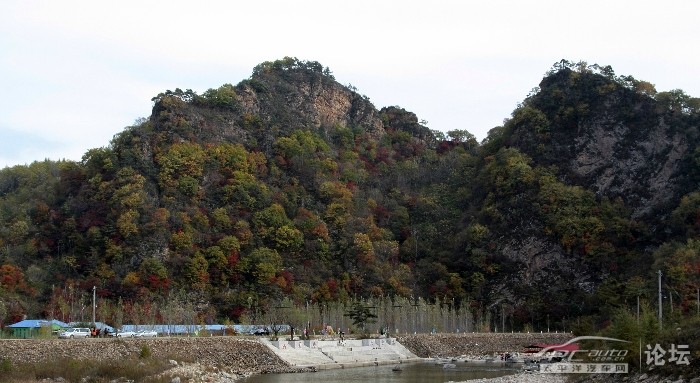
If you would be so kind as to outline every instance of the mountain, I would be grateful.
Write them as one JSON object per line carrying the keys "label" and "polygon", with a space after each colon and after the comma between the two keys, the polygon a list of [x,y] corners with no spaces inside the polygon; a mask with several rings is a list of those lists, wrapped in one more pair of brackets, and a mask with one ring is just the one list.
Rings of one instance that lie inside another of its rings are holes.
{"label": "mountain", "polygon": [[88,151],[81,162],[42,162],[0,170],[0,302],[0,320],[9,321],[26,314],[75,319],[94,285],[102,302],[100,317],[112,323],[160,318],[189,310],[200,321],[257,320],[285,300],[322,306],[369,297],[417,297],[466,310],[485,327],[495,326],[497,313],[515,329],[532,328],[548,317],[562,329],[575,318],[604,318],[637,296],[654,298],[654,273],[660,267],[677,293],[676,304],[688,311],[700,280],[697,269],[700,198],[698,191],[698,101],[679,90],[658,93],[650,83],[614,74],[611,68],[563,61],[556,65],[502,126],[494,128],[481,144],[467,131],[436,132],[420,124],[415,114],[396,106],[376,109],[368,98],[336,82],[330,70],[317,63],[288,58],[258,65],[249,79],[198,94],[189,90],[166,91],[153,98],[153,115],[115,136],[109,146]]}
{"label": "mountain", "polygon": [[697,187],[697,175],[685,172],[692,166],[692,151],[696,149],[698,122],[697,113],[660,102],[663,97],[652,97],[647,91],[650,84],[630,79],[618,80],[585,71],[581,73],[565,68],[547,77],[541,84],[541,91],[529,99],[524,107],[516,111],[512,125],[513,130],[507,144],[516,147],[542,166],[555,165],[561,167],[558,176],[570,183],[587,187],[598,195],[623,199],[632,211],[633,217],[652,218],[654,214],[671,209],[683,194]]}
{"label": "mountain", "polygon": [[[671,267],[688,267],[697,260],[697,245],[688,238],[687,225],[696,220],[695,200],[700,179],[697,171],[698,101],[678,90],[657,93],[651,84],[626,76],[616,77],[611,68],[562,62],[557,64],[503,126],[493,129],[483,146],[485,159],[503,163],[511,171],[491,176],[509,181],[492,186],[486,203],[498,210],[500,242],[493,251],[506,259],[498,264],[513,263],[514,272],[504,273],[492,287],[490,301],[527,299],[532,288],[542,293],[534,311],[560,305],[560,316],[574,316],[577,312],[629,303],[638,296],[653,301],[653,272],[664,268],[669,284],[684,290],[682,299],[691,300],[697,289],[697,272],[667,273]],[[695,255],[679,263],[666,258],[657,250],[661,244],[664,251],[690,251]],[[592,291],[591,295],[579,295],[577,291]],[[491,223],[493,213],[481,220]]]}

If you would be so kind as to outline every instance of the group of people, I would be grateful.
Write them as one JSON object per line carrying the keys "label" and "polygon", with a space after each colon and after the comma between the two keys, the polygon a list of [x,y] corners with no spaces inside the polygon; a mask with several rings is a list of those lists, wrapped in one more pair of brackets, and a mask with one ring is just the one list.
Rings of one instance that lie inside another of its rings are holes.
{"label": "group of people", "polygon": [[109,331],[107,328],[101,329],[95,327],[91,327],[93,328],[90,328],[90,333],[91,337],[95,338],[107,336],[109,335]]}
{"label": "group of people", "polygon": [[321,335],[327,336],[325,335],[331,336],[335,335],[337,333],[341,341],[345,340],[344,339],[345,331],[344,333],[340,327],[339,326],[336,332],[331,325],[324,325],[324,326],[321,331]]}

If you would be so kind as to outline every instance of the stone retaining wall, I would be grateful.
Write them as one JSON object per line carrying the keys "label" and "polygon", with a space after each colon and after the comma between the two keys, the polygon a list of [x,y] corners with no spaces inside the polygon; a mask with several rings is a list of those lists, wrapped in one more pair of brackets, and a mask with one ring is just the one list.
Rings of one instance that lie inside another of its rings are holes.
{"label": "stone retaining wall", "polygon": [[222,367],[234,373],[241,374],[279,372],[289,372],[294,370],[256,339],[248,339],[236,337],[183,338],[169,337],[163,338],[135,339],[56,339],[0,340],[0,359],[9,359],[16,362],[40,362],[50,360],[70,359],[107,361],[111,359],[120,360],[138,357],[145,345],[149,348],[152,357],[197,363],[208,366]]}

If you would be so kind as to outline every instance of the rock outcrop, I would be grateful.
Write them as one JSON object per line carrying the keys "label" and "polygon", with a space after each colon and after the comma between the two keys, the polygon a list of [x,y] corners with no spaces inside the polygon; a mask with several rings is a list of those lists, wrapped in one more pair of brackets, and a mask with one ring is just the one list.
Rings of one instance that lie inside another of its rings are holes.
{"label": "rock outcrop", "polygon": [[283,120],[288,123],[288,128],[310,128],[328,133],[334,126],[353,127],[361,127],[376,139],[384,133],[382,122],[375,107],[365,98],[348,88],[334,81],[328,76],[301,68],[294,68],[281,75],[274,70],[264,71],[257,71],[249,82],[244,82],[238,87],[238,92],[243,114],[260,115],[263,120],[267,122]]}

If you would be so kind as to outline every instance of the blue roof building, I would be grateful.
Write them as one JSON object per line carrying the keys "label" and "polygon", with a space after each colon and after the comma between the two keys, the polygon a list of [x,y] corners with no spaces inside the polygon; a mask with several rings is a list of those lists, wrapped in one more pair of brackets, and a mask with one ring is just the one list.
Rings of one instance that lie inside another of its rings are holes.
{"label": "blue roof building", "polygon": [[48,335],[56,334],[61,330],[70,327],[68,324],[58,320],[33,320],[23,320],[6,327],[12,330],[12,336],[16,338],[32,338],[41,334]]}

